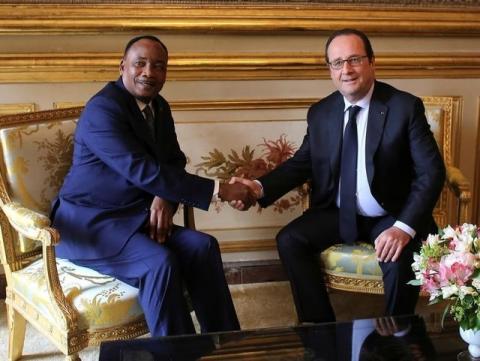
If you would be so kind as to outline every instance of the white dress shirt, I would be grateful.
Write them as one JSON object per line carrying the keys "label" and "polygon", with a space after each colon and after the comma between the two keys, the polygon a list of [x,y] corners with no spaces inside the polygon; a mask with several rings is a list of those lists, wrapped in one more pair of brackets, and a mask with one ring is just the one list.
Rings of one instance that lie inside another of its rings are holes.
{"label": "white dress shirt", "polygon": [[[367,137],[367,130],[369,107],[371,98],[373,93],[374,86],[373,84],[366,96],[354,104],[349,102],[345,97],[344,100],[345,105],[344,112],[344,130],[348,121],[348,109],[355,104],[361,108],[357,115],[357,137],[358,141],[357,172],[357,212],[361,215],[369,217],[378,217],[388,214],[372,195],[367,175],[366,169],[365,152]],[[413,238],[417,232],[409,226],[401,221],[395,221],[394,226],[401,229],[407,233]],[[340,194],[341,180],[340,178],[336,202],[337,206],[340,207]]]}

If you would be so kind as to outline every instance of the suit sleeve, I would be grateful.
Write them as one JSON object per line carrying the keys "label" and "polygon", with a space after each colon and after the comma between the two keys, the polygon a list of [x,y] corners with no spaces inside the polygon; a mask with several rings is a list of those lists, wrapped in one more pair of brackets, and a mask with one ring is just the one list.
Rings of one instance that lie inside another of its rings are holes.
{"label": "suit sleeve", "polygon": [[177,144],[178,150],[176,163],[160,162],[147,152],[144,144],[135,136],[127,118],[130,114],[118,104],[98,96],[87,105],[82,116],[85,120],[83,141],[98,158],[117,173],[139,188],[147,192],[169,200],[204,209],[208,209],[213,192],[214,184],[213,180],[208,179],[187,173],[184,169],[184,157]]}
{"label": "suit sleeve", "polygon": [[163,106],[165,109],[164,113],[166,114],[166,125],[169,143],[169,156],[167,160],[168,163],[185,169],[186,163],[186,159],[185,155],[181,150],[177,137],[174,125],[173,116],[172,118],[171,110],[167,102],[163,100]]}
{"label": "suit sleeve", "polygon": [[412,180],[408,197],[397,219],[418,231],[421,226],[421,222],[431,215],[435,205],[443,187],[445,179],[445,168],[442,157],[425,116],[425,110],[422,101],[417,97],[414,106],[414,114],[410,121],[408,128],[408,133],[410,148],[410,154],[412,162]]}
{"label": "suit sleeve", "polygon": [[311,178],[312,170],[309,137],[309,132],[307,128],[307,133],[304,137],[302,144],[292,157],[264,176],[263,176],[258,179],[262,184],[264,192],[264,197],[259,199],[259,203],[262,207],[266,207],[294,188],[301,185]]}

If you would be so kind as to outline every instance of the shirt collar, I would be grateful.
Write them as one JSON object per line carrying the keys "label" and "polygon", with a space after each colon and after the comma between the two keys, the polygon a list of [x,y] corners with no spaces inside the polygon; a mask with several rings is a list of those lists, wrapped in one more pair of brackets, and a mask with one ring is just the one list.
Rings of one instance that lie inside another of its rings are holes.
{"label": "shirt collar", "polygon": [[365,109],[369,107],[369,104],[373,93],[374,87],[374,82],[371,87],[365,96],[354,104],[350,102],[344,97],[344,105],[345,103],[344,111],[346,111],[350,106],[355,105],[359,106],[363,109]]}
{"label": "shirt collar", "polygon": [[141,112],[143,112],[143,110],[144,110],[146,106],[150,106],[151,109],[153,109],[152,104],[153,106],[152,102],[151,102],[147,104],[135,98],[137,104]]}

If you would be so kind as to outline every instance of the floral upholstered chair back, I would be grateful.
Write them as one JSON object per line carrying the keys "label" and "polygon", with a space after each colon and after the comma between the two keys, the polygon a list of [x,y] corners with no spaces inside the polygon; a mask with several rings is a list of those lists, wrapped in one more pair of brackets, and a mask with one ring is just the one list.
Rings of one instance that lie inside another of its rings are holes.
{"label": "floral upholstered chair back", "polygon": [[[71,164],[73,147],[73,135],[78,117],[80,113],[80,107],[66,110],[57,110],[33,113],[32,117],[37,119],[29,119],[28,123],[17,123],[15,114],[1,124],[0,135],[4,170],[3,175],[8,194],[11,199],[33,210],[48,216],[52,199],[55,197]],[[37,246],[33,243],[26,239],[19,239],[19,251],[26,252]]]}

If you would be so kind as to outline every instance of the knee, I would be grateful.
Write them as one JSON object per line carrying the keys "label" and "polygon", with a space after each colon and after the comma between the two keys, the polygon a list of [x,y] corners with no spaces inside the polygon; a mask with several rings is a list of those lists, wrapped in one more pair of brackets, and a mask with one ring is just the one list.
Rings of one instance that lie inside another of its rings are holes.
{"label": "knee", "polygon": [[196,254],[200,255],[204,255],[215,254],[220,253],[218,242],[216,238],[208,234],[200,232],[196,232],[192,240],[191,244],[193,249]]}
{"label": "knee", "polygon": [[384,276],[394,277],[400,279],[406,278],[413,279],[412,277],[413,271],[411,267],[411,261],[409,260],[400,258],[400,259],[394,262],[390,261],[391,262],[385,262],[380,264],[383,271]]}
{"label": "knee", "polygon": [[175,254],[169,250],[165,250],[160,256],[154,257],[150,257],[143,262],[147,262],[150,270],[153,273],[161,273],[165,272],[169,273],[176,272],[178,267],[178,262],[177,258]]}
{"label": "knee", "polygon": [[280,254],[288,254],[290,251],[293,244],[292,236],[290,231],[288,227],[283,227],[279,232],[276,237],[276,241],[278,250]]}

